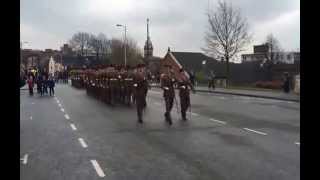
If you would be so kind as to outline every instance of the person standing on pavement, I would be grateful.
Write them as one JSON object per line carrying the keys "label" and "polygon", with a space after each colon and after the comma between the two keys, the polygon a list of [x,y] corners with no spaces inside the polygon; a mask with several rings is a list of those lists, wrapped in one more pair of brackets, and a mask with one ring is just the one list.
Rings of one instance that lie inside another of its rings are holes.
{"label": "person standing on pavement", "polygon": [[290,89],[290,81],[288,72],[285,72],[284,75],[283,81],[284,81],[283,85],[283,89],[285,93],[289,93]]}
{"label": "person standing on pavement", "polygon": [[46,76],[44,74],[43,77],[42,85],[43,89],[43,94],[46,93],[44,94],[48,94],[48,88],[47,90],[48,86],[48,80]]}
{"label": "person standing on pavement", "polygon": [[210,91],[211,87],[213,91],[215,88],[215,75],[213,71],[210,71],[209,79],[208,88]]}
{"label": "person standing on pavement", "polygon": [[180,69],[178,85],[180,101],[181,108],[181,112],[182,120],[185,121],[187,120],[186,116],[186,112],[188,108],[189,108],[191,104],[190,103],[190,90],[194,91],[193,87],[189,79],[186,77],[185,72],[183,69]]}
{"label": "person standing on pavement", "polygon": [[50,92],[50,96],[54,96],[54,92],[55,82],[52,76],[48,81],[49,91]]}
{"label": "person standing on pavement", "polygon": [[30,75],[28,81],[27,81],[29,89],[29,92],[30,96],[33,96],[33,86],[34,88],[33,76]]}

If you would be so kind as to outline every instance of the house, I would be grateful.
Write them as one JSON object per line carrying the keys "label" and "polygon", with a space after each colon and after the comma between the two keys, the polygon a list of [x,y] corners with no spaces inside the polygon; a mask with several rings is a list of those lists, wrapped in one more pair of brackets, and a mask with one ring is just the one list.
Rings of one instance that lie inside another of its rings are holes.
{"label": "house", "polygon": [[[269,48],[267,44],[263,44],[261,45],[257,45],[253,46],[253,53],[251,54],[243,54],[241,55],[242,59],[242,63],[253,62],[253,61],[262,62],[266,61],[267,59],[271,59],[271,53]],[[298,52],[288,51],[290,52],[272,52],[272,58],[276,64],[294,64],[298,62],[296,61],[300,61],[300,53]]]}

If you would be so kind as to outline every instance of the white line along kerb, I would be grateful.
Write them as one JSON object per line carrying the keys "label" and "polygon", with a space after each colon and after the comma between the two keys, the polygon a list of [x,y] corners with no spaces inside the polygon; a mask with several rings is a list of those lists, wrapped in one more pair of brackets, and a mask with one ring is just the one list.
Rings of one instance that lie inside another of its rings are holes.
{"label": "white line along kerb", "polygon": [[257,131],[247,128],[242,128],[244,129],[248,131],[249,131],[259,134],[263,135],[267,135],[267,133],[262,133],[264,132]]}
{"label": "white line along kerb", "polygon": [[226,122],[217,120],[212,118],[211,118],[208,120],[215,122],[223,124],[226,124]]}
{"label": "white line along kerb", "polygon": [[82,138],[80,138],[78,139],[83,148],[87,148],[88,146],[87,145]]}
{"label": "white line along kerb", "polygon": [[64,115],[66,119],[70,119],[69,115],[67,114]]}
{"label": "white line along kerb", "polygon": [[105,175],[103,171],[100,166],[96,160],[91,160],[91,162],[98,175],[101,177],[105,177]]}
{"label": "white line along kerb", "polygon": [[19,160],[24,161],[21,163],[26,164],[27,164],[28,156],[28,154],[25,154],[23,158]]}
{"label": "white line along kerb", "polygon": [[74,124],[70,124],[71,127],[75,132],[77,129]]}
{"label": "white line along kerb", "polygon": [[199,116],[199,114],[191,112],[192,115],[195,116]]}

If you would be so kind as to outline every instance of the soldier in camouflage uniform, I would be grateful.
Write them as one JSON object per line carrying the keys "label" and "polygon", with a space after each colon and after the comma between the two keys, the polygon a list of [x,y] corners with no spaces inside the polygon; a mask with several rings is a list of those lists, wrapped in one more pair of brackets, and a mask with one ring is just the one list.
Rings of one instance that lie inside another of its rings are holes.
{"label": "soldier in camouflage uniform", "polygon": [[136,101],[136,106],[137,110],[138,120],[139,123],[143,123],[142,116],[143,111],[146,105],[146,99],[145,95],[146,89],[148,89],[144,65],[140,64],[137,68],[138,68],[138,72],[135,73],[133,86],[134,88],[134,94]]}
{"label": "soldier in camouflage uniform", "polygon": [[161,87],[163,90],[163,96],[165,101],[166,111],[164,115],[165,117],[166,122],[167,122],[170,124],[168,125],[172,125],[172,121],[171,116],[170,114],[172,109],[174,100],[175,98],[175,94],[174,85],[176,81],[173,74],[171,70],[171,67],[167,65],[167,70],[161,76]]}
{"label": "soldier in camouflage uniform", "polygon": [[180,98],[181,112],[182,120],[186,121],[187,120],[186,116],[186,112],[187,110],[190,106],[190,91],[191,89],[194,93],[194,89],[192,85],[190,80],[189,79],[186,75],[184,70],[182,69],[180,69],[178,84],[179,94]]}

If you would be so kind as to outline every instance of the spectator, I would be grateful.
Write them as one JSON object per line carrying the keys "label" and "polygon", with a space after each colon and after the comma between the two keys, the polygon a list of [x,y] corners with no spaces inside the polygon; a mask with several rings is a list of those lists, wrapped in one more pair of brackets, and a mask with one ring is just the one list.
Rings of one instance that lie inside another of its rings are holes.
{"label": "spectator", "polygon": [[284,74],[283,82],[284,80],[283,85],[283,89],[285,93],[289,93],[290,89],[290,82],[289,75],[287,72],[285,73]]}
{"label": "spectator", "polygon": [[33,87],[34,85],[33,78],[30,74],[28,81],[27,81],[29,89],[29,92],[30,96],[33,96]]}
{"label": "spectator", "polygon": [[44,74],[42,84],[43,90],[43,94],[48,94],[48,88],[47,90],[48,86],[48,80]]}
{"label": "spectator", "polygon": [[215,75],[213,71],[210,71],[209,80],[208,85],[209,91],[211,87],[213,91],[215,88]]}
{"label": "spectator", "polygon": [[48,80],[48,83],[50,95],[51,97],[53,95],[54,97],[54,92],[55,82],[52,77]]}

